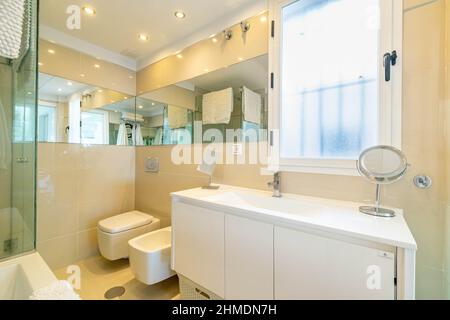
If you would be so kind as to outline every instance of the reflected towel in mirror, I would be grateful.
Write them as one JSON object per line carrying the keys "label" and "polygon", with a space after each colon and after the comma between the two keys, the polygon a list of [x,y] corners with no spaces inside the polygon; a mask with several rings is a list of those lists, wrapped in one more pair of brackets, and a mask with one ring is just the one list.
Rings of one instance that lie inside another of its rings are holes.
{"label": "reflected towel in mirror", "polygon": [[144,146],[144,141],[142,133],[141,126],[140,124],[136,124],[133,128],[132,135],[133,133],[133,139],[136,147],[137,146]]}
{"label": "reflected towel in mirror", "polygon": [[261,95],[245,87],[243,89],[243,100],[242,98],[244,118],[245,121],[257,124],[261,124],[261,117],[262,99]]}
{"label": "reflected towel in mirror", "polygon": [[188,122],[188,110],[184,108],[177,107],[169,105],[168,108],[168,121],[170,129],[175,129],[184,128],[187,126]]}
{"label": "reflected towel in mirror", "polygon": [[233,111],[233,88],[229,88],[224,90],[213,92],[203,95],[203,106],[202,108],[203,124],[229,124],[231,119],[231,114]]}
{"label": "reflected towel in mirror", "polygon": [[129,144],[128,139],[128,135],[126,125],[125,123],[121,123],[119,127],[117,142],[117,145],[120,146],[128,146]]}

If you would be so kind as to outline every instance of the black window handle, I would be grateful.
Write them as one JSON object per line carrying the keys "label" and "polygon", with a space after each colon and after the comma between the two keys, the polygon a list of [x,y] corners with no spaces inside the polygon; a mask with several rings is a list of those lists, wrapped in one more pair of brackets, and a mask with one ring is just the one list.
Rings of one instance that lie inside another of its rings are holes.
{"label": "black window handle", "polygon": [[387,53],[384,55],[383,62],[385,70],[385,81],[388,82],[391,80],[391,66],[395,66],[397,62],[398,56],[396,51],[391,52],[393,53]]}

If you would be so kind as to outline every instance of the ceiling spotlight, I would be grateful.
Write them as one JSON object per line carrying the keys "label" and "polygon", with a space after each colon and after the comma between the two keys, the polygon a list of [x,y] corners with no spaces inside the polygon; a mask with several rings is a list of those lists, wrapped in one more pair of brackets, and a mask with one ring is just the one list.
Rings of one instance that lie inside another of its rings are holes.
{"label": "ceiling spotlight", "polygon": [[98,69],[100,68],[100,65],[99,64],[95,64],[94,67]]}
{"label": "ceiling spotlight", "polygon": [[142,41],[147,41],[149,40],[149,36],[145,34],[138,34],[138,39]]}
{"label": "ceiling spotlight", "polygon": [[266,17],[265,15],[261,17],[260,20],[260,21],[264,23],[265,22],[267,21],[267,15]]}
{"label": "ceiling spotlight", "polygon": [[73,84],[73,83],[69,81],[67,84],[68,86],[72,86]]}
{"label": "ceiling spotlight", "polygon": [[94,8],[85,6],[83,8],[84,13],[86,13],[88,15],[94,15],[96,14],[96,10]]}
{"label": "ceiling spotlight", "polygon": [[50,50],[49,48],[48,53],[53,54],[57,53],[54,51],[56,50],[51,49]]}
{"label": "ceiling spotlight", "polygon": [[186,15],[184,12],[180,11],[176,11],[174,14],[176,18],[181,19],[183,19],[187,16]]}
{"label": "ceiling spotlight", "polygon": [[217,38],[214,37],[212,40],[213,43],[217,43],[218,42]]}
{"label": "ceiling spotlight", "polygon": [[183,55],[181,54],[177,54],[177,58],[182,59],[183,57]]}

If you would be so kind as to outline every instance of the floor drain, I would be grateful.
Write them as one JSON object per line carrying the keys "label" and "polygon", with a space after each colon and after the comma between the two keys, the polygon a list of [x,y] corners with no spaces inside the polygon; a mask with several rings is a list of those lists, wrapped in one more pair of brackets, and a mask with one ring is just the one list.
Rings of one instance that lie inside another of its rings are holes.
{"label": "floor drain", "polygon": [[115,287],[108,290],[104,295],[107,300],[112,300],[117,299],[121,297],[125,294],[125,288],[120,286],[121,287]]}

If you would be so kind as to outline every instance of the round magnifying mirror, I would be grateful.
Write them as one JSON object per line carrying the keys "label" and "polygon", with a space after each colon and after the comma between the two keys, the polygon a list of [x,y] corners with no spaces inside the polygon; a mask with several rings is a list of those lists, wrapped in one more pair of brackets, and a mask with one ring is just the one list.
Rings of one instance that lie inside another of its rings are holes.
{"label": "round magnifying mirror", "polygon": [[380,217],[395,217],[395,213],[393,210],[387,209],[381,207],[381,186],[399,181],[406,173],[408,168],[408,163],[404,154],[399,150],[393,147],[387,146],[376,146],[363,151],[357,162],[357,168],[360,174],[371,182],[377,184],[375,206],[366,206],[359,208],[362,213]]}

